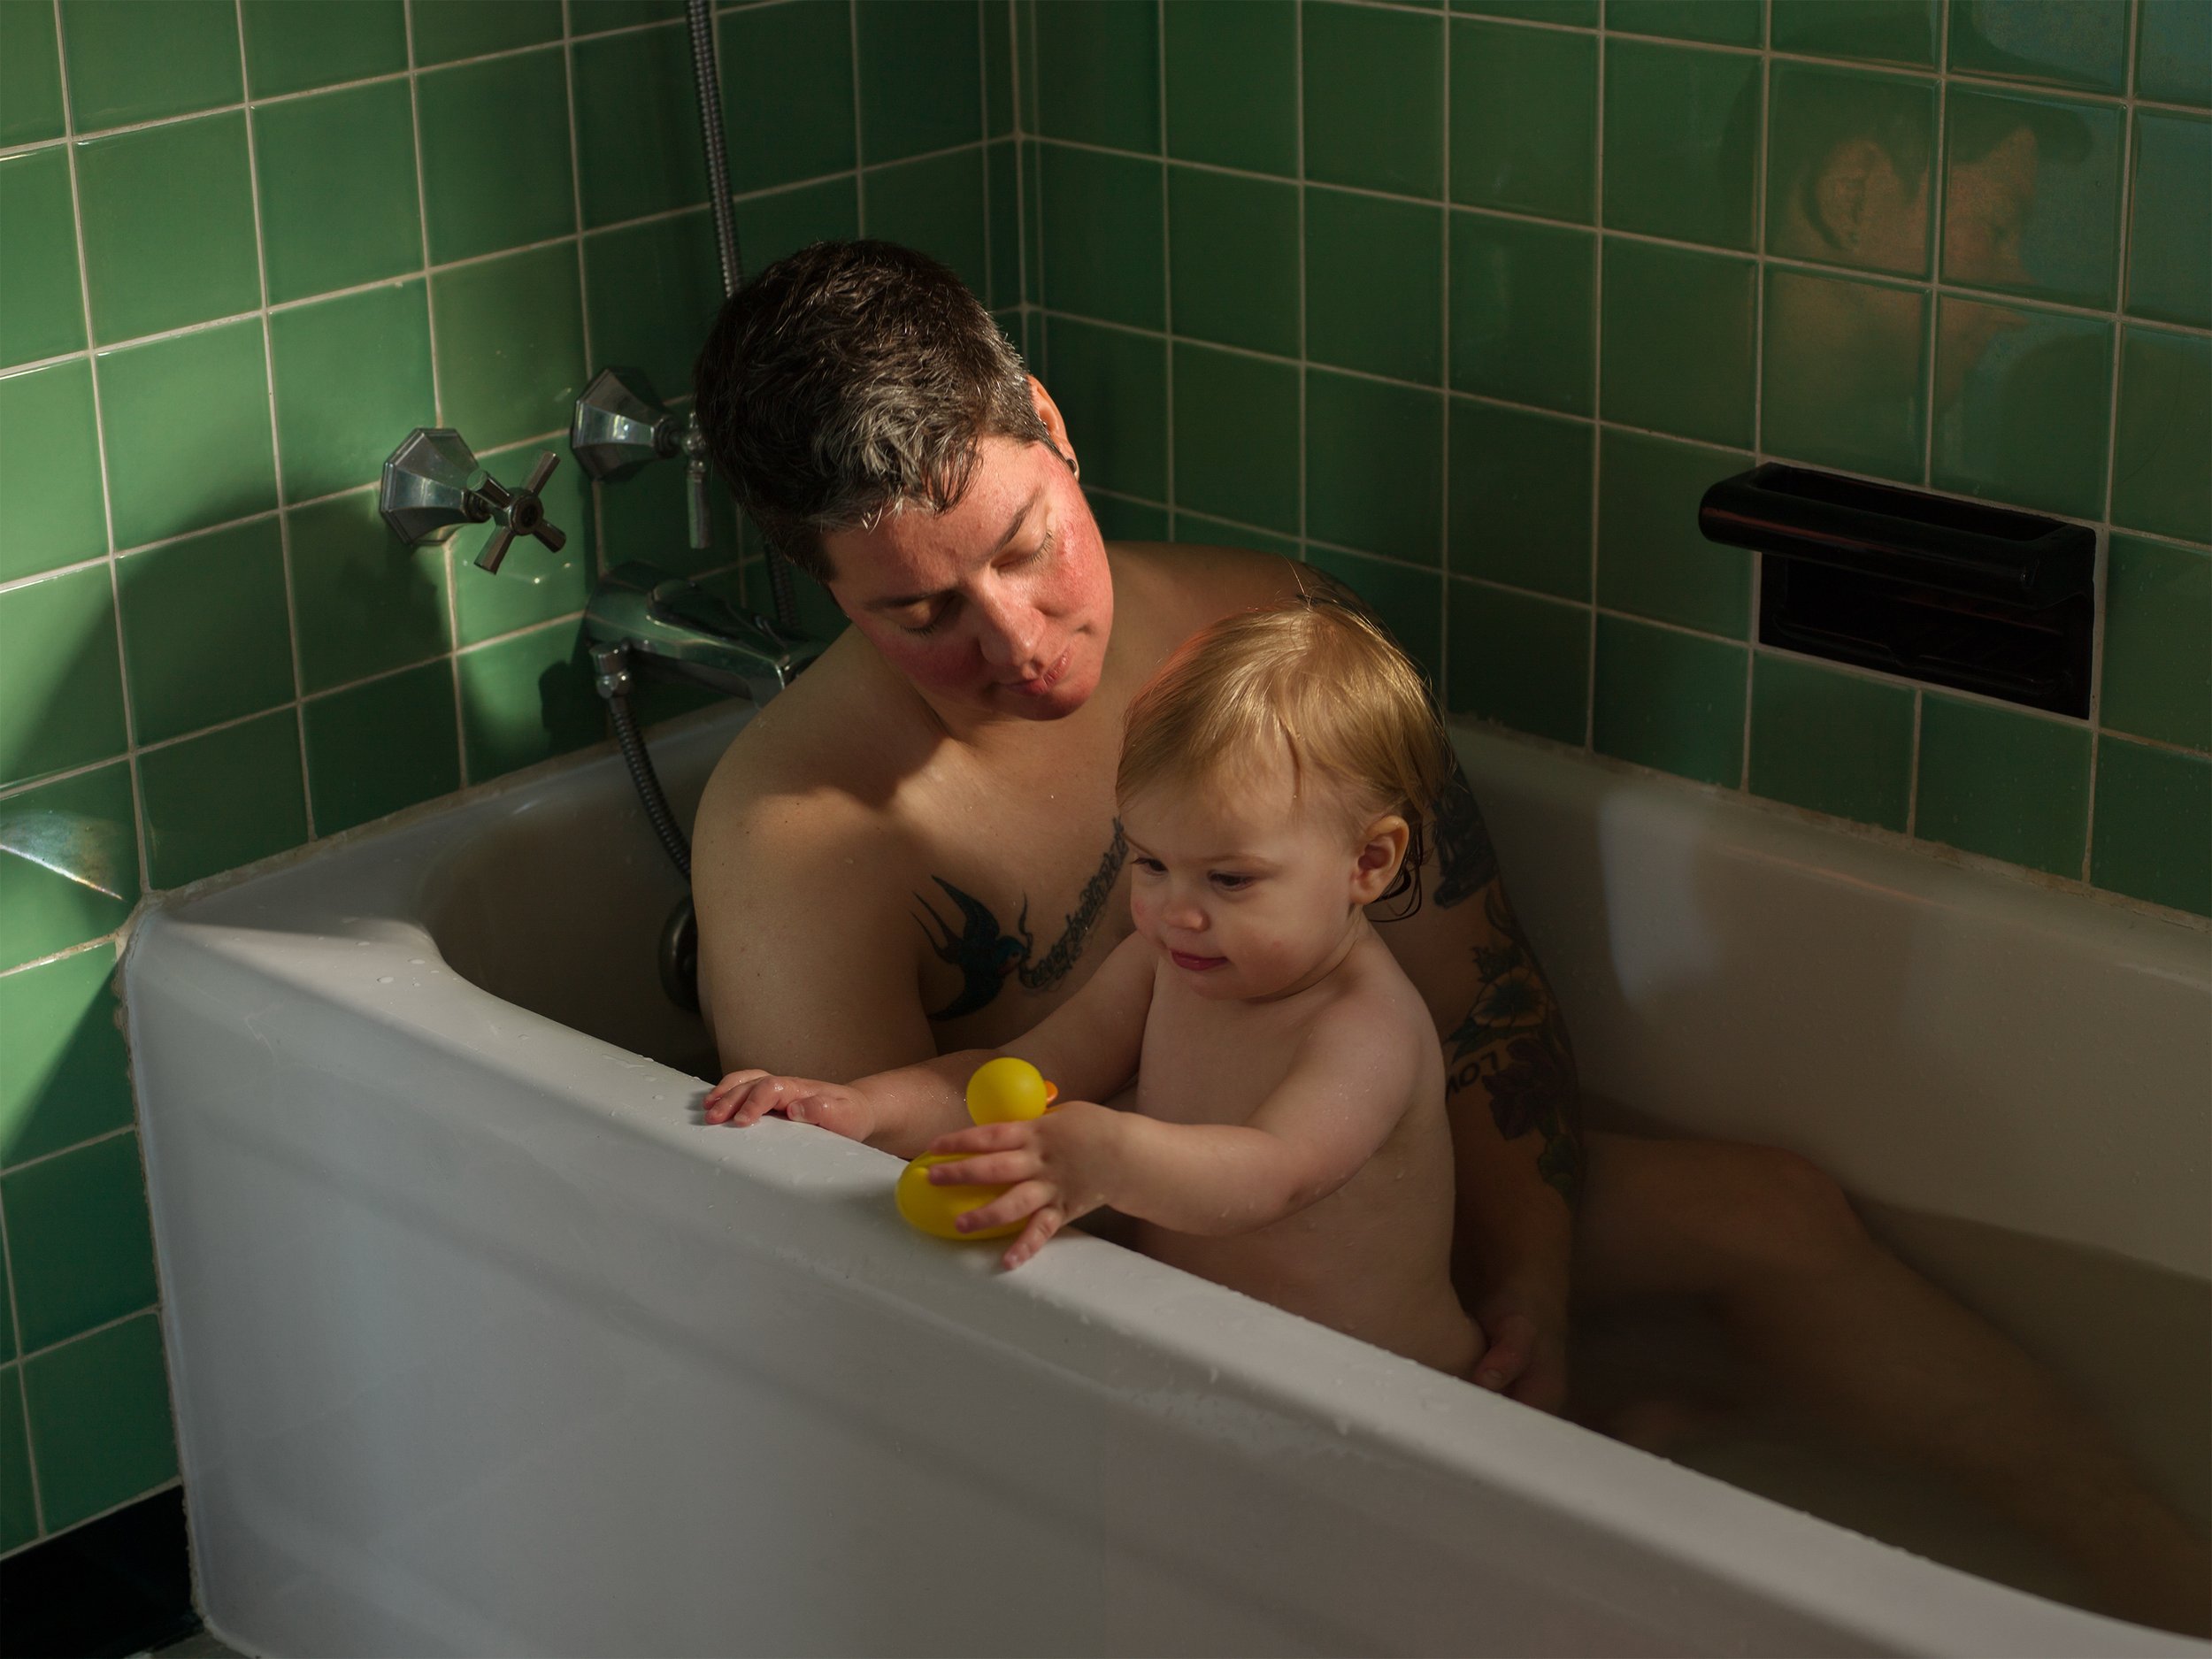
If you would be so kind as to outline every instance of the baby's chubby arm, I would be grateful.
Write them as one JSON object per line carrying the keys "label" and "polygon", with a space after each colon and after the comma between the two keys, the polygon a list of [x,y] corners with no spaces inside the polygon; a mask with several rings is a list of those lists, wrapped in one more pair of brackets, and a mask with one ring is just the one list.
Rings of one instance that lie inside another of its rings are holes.
{"label": "baby's chubby arm", "polygon": [[1136,1072],[1153,979],[1151,948],[1134,934],[1114,950],[1076,993],[1025,1035],[1004,1048],[958,1051],[841,1085],[742,1069],[723,1077],[703,1104],[706,1123],[744,1127],[774,1111],[910,1158],[934,1139],[968,1122],[964,1099],[967,1079],[985,1062],[1008,1055],[1028,1060],[1061,1089],[1061,1097],[1107,1098],[1125,1087]]}
{"label": "baby's chubby arm", "polygon": [[1030,1225],[1005,1252],[1005,1265],[1018,1267],[1066,1223],[1102,1204],[1174,1232],[1223,1237],[1256,1230],[1295,1213],[1339,1189],[1375,1154],[1402,1117],[1418,1073],[1417,1041],[1432,1040],[1425,1024],[1407,1041],[1401,1022],[1374,1021],[1371,1005],[1351,998],[1325,1011],[1308,1030],[1288,1074],[1244,1125],[1171,1124],[1076,1102],[1033,1121],[981,1125],[940,1137],[926,1150],[967,1156],[958,1164],[936,1166],[928,1178],[938,1185],[1011,1185],[998,1199],[962,1217],[956,1225],[970,1232],[1030,1217]]}

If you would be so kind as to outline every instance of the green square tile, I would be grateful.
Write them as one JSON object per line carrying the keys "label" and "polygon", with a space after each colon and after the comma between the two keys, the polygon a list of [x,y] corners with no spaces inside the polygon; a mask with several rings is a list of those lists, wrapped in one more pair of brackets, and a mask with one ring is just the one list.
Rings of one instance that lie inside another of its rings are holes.
{"label": "green square tile", "polygon": [[1048,371],[1043,380],[1062,413],[1087,484],[1163,503],[1168,500],[1166,424],[1168,402],[1167,349],[1164,341],[1056,316],[1048,319]]}
{"label": "green square tile", "polygon": [[82,133],[239,103],[242,94],[236,0],[61,0],[63,50],[76,131]]}
{"label": "green square tile", "polygon": [[1171,302],[1176,334],[1291,357],[1299,354],[1300,197],[1294,186],[1171,165],[1168,176]]}
{"label": "green square tile", "polygon": [[1168,540],[1171,516],[1167,509],[1156,503],[1134,501],[1093,491],[1087,493],[1087,501],[1102,539],[1109,542],[1133,541],[1154,542]]}
{"label": "green square tile", "polygon": [[1588,609],[1456,580],[1448,582],[1449,664],[1447,700],[1448,710],[1578,747],[1584,742],[1587,724],[1590,614]]}
{"label": "green square tile", "polygon": [[49,4],[31,1],[0,4],[0,145],[12,145],[61,136],[65,129],[54,10]]}
{"label": "green square tile", "polygon": [[138,742],[156,743],[289,702],[295,695],[280,527],[274,515],[163,545],[119,558],[116,571],[125,645],[125,667]]}
{"label": "green square tile", "polygon": [[93,334],[104,344],[256,309],[262,296],[254,237],[254,211],[244,116],[233,112],[125,134],[79,145],[77,160],[87,281]]}
{"label": "green square tile", "polygon": [[2136,88],[2138,96],[2206,107],[2212,106],[2212,10],[2198,0],[2141,0],[2141,22],[2138,42]]}
{"label": "green square tile", "polygon": [[1590,595],[1594,428],[1590,423],[1454,398],[1450,404],[1449,565],[1454,572],[1587,602]]}
{"label": "green square tile", "polygon": [[1947,101],[1942,274],[1944,281],[2108,310],[2116,299],[2124,127],[2118,109],[2096,104],[1955,87]]}
{"label": "green square tile", "polygon": [[1011,0],[980,0],[986,132],[991,138],[1010,137],[1014,131],[1014,59],[1011,19],[1013,9]]}
{"label": "green square tile", "polygon": [[[588,311],[595,361],[642,370],[663,401],[689,393],[693,361],[722,300],[713,229],[704,210],[588,235],[584,242]],[[749,259],[757,257],[741,232],[741,246]]]}
{"label": "green square tile", "polygon": [[263,98],[405,71],[408,66],[407,25],[403,0],[242,0],[247,81],[251,96]]}
{"label": "green square tile", "polygon": [[1755,172],[1756,168],[1761,65],[1755,56],[1614,39],[1605,48],[1603,217],[1607,227],[1747,250],[1753,246]]}
{"label": "green square tile", "polygon": [[1788,4],[1772,9],[1770,44],[1778,50],[1934,67],[1939,35],[1938,0],[1818,0],[1817,4]]}
{"label": "green square tile", "polygon": [[1175,504],[1240,523],[1269,526],[1291,535],[1298,531],[1300,449],[1299,371],[1294,365],[1178,342],[1173,353]]}
{"label": "green square tile", "polygon": [[173,887],[291,849],[308,840],[296,712],[288,708],[140,756],[139,765],[150,881],[157,889]]}
{"label": "green square tile", "polygon": [[729,150],[749,189],[764,188],[850,169],[856,165],[850,8],[809,0],[787,1],[726,13],[720,18],[718,55]]}
{"label": "green square tile", "polygon": [[1950,69],[1960,72],[2116,94],[2124,90],[2131,7],[2107,0],[1951,0],[1948,42]]}
{"label": "green square tile", "polygon": [[[735,211],[741,246],[749,271],[755,271],[818,240],[850,240],[861,234],[856,178],[849,176],[750,196],[737,203]],[[717,277],[715,305],[719,305],[718,280]],[[716,267],[710,259],[710,276]]]}
{"label": "green square tile", "polygon": [[1452,388],[1586,416],[1595,407],[1595,237],[1586,231],[1455,211],[1450,219],[1450,374]]}
{"label": "green square tile", "polygon": [[2116,533],[2110,537],[2100,720],[2104,728],[2202,749],[2212,749],[2212,555]]}
{"label": "green square tile", "polygon": [[1923,698],[1916,833],[1921,838],[2078,879],[2080,876],[2089,798],[2090,743],[2086,727],[2000,707],[1927,694]]}
{"label": "green square tile", "polygon": [[1177,158],[1285,175],[1298,171],[1298,9],[1287,0],[1179,0],[1165,9],[1167,150]]}
{"label": "green square tile", "polygon": [[1512,19],[1550,23],[1564,27],[1594,28],[1599,21],[1599,0],[1451,0],[1451,11]]}
{"label": "green square tile", "polygon": [[588,372],[584,362],[577,257],[572,246],[556,245],[437,273],[432,277],[434,333],[445,423],[459,429],[477,453],[540,433],[565,429]]}
{"label": "green square tile", "polygon": [[[582,42],[572,47],[578,172],[584,225],[596,227],[706,202],[709,195],[689,64],[687,35],[681,29],[652,29]],[[557,165],[543,170],[557,175],[562,171]]]}
{"label": "green square tile", "polygon": [[576,650],[576,628],[562,623],[464,652],[457,657],[466,779],[476,783],[599,741],[604,732],[603,705],[595,691],[589,668]]}
{"label": "green square tile", "polygon": [[412,427],[436,425],[425,286],[418,280],[356,293],[275,313],[270,322],[281,477],[286,499],[301,502],[375,480],[389,452]]}
{"label": "green square tile", "polygon": [[1296,539],[1178,509],[1174,515],[1173,539],[1179,543],[1240,548],[1292,559],[1302,558],[1301,546]]}
{"label": "green square tile", "polygon": [[2212,757],[2147,747],[2107,736],[2098,749],[2092,879],[2097,886],[2198,914],[2212,914]]}
{"label": "green square tile", "polygon": [[0,222],[7,230],[0,238],[0,367],[82,350],[86,340],[66,149],[59,145],[0,160]]}
{"label": "green square tile", "polygon": [[1036,9],[1035,70],[1038,86],[1038,132],[1045,137],[1156,154],[1161,144],[1159,7],[1153,0],[1087,0],[1082,4],[1048,4]]}
{"label": "green square tile", "polygon": [[263,323],[251,319],[99,355],[95,358],[103,413],[114,541],[120,549],[266,511],[277,503]]}
{"label": "green square tile", "polygon": [[1153,329],[1164,328],[1164,169],[1157,163],[1046,144],[1038,147],[1042,171],[1041,194],[1050,211],[1043,232],[1043,295],[1051,309]]}
{"label": "green square tile", "polygon": [[1748,787],[1753,793],[1808,809],[1902,832],[1907,826],[1911,787],[1916,695],[1909,689],[1837,672],[1792,657],[1756,653],[1754,659]]}
{"label": "green square tile", "polygon": [[1594,210],[1597,52],[1594,36],[1455,19],[1450,27],[1450,193],[1455,204],[1505,209],[1589,223]]}
{"label": "green square tile", "polygon": [[110,983],[117,964],[116,949],[105,944],[0,978],[0,1041],[11,1060],[0,1079],[0,1166],[12,1167],[128,1126],[134,1118],[126,1050],[117,1019],[120,1003]]}
{"label": "green square tile", "polygon": [[[13,1549],[34,1540],[38,1534],[36,1507],[31,1482],[29,1446],[26,1431],[19,1369],[13,1364],[0,1366],[0,1551]],[[9,1352],[12,1353],[12,1330],[4,1334]]]}
{"label": "green square tile", "polygon": [[308,770],[317,833],[329,835],[449,792],[461,784],[453,675],[446,662],[437,661],[311,701],[303,709]]}
{"label": "green square tile", "polygon": [[984,136],[979,0],[858,0],[855,12],[859,89],[861,154],[864,165],[875,165],[977,141]]}
{"label": "green square tile", "polygon": [[1746,648],[1601,614],[1597,618],[1593,741],[1597,752],[1701,781],[1734,787],[1742,770],[1746,683]]}
{"label": "green square tile", "polygon": [[1606,238],[1603,251],[1600,412],[1609,421],[1653,428],[1676,435],[1749,448],[1754,435],[1753,331],[1755,267],[1753,262],[1682,249]]}
{"label": "green square tile", "polygon": [[[12,1290],[8,1289],[4,1243],[0,1240],[0,1364],[19,1357],[14,1338],[15,1314]],[[27,1444],[23,1439],[19,1412],[12,1437],[0,1438],[0,1446],[8,1449],[15,1461],[15,1473],[27,1489]],[[5,1517],[11,1510],[15,1494],[6,1484],[11,1475],[5,1460],[0,1460],[0,1517]],[[19,1379],[11,1365],[0,1387],[15,1389],[15,1401],[19,1409]],[[0,1422],[0,1437],[9,1436],[7,1425]]]}
{"label": "green square tile", "polygon": [[1443,195],[1443,19],[1316,0],[1303,7],[1303,127],[1306,177],[1316,181],[1434,198]]}
{"label": "green square tile", "polygon": [[1307,371],[1306,534],[1316,540],[1433,566],[1440,562],[1442,533],[1443,395],[1316,370]]}
{"label": "green square tile", "polygon": [[1023,219],[1025,242],[1025,274],[1024,303],[1041,307],[1044,304],[1043,219],[1043,145],[1025,141],[1020,145],[1018,156],[1023,190]]}
{"label": "green square tile", "polygon": [[406,82],[393,81],[259,107],[253,111],[265,264],[271,300],[278,303],[419,270],[423,263],[422,219],[417,189],[412,105]]}
{"label": "green square tile", "polygon": [[1609,0],[1606,19],[1608,30],[1727,45],[1755,47],[1763,44],[1764,0]]}
{"label": "green square tile", "polygon": [[0,580],[11,580],[103,554],[107,545],[89,363],[81,359],[0,378]]}
{"label": "green square tile", "polygon": [[0,1201],[4,1201],[16,1309],[24,1351],[32,1353],[152,1304],[157,1296],[145,1186],[136,1137],[125,1133],[16,1170],[0,1180]]}
{"label": "green square tile", "polygon": [[1402,649],[1412,659],[1432,685],[1438,680],[1442,660],[1442,608],[1440,603],[1441,579],[1433,569],[1417,569],[1402,565],[1328,549],[1312,549],[1307,561],[1351,588],[1371,609]]}
{"label": "green square tile", "polygon": [[0,886],[0,965],[13,967],[111,933],[125,921],[139,895],[137,831],[128,766],[119,764],[12,795],[0,808],[0,820],[11,842],[26,841],[51,851],[48,861],[17,860]]}
{"label": "green square tile", "polygon": [[110,572],[103,563],[0,592],[0,636],[10,641],[0,698],[0,783],[10,783],[106,758],[125,749],[125,724]]}
{"label": "green square tile", "polygon": [[1604,606],[1738,639],[1749,635],[1752,555],[1704,540],[1697,526],[1697,505],[1709,485],[1750,466],[1750,455],[1691,445],[1640,434],[1607,429],[1601,438],[1597,597]]}
{"label": "green square tile", "polygon": [[978,296],[988,293],[989,278],[984,151],[977,145],[933,157],[864,172],[861,186],[864,234],[917,248],[950,266]]}
{"label": "green square tile", "polygon": [[2136,152],[2128,251],[2127,310],[2135,316],[2202,327],[2212,326],[2212,119],[2145,110],[2136,115]]}
{"label": "green square tile", "polygon": [[1020,200],[1017,143],[1010,140],[990,143],[986,151],[988,252],[992,275],[987,302],[996,306],[1018,306],[1022,294]]}
{"label": "green square tile", "polygon": [[411,0],[415,58],[419,65],[433,65],[558,40],[563,33],[561,0]]}
{"label": "green square tile", "polygon": [[1936,127],[1936,84],[1932,80],[1778,61],[1771,67],[1764,242],[1769,251],[1796,258],[1912,277],[1928,275]]}
{"label": "green square tile", "polygon": [[2203,542],[2212,541],[2212,339],[2129,326],[2124,331],[2115,449],[2111,514],[2114,521],[2131,528]]}
{"label": "green square tile", "polygon": [[1926,447],[1925,399],[1930,306],[1927,290],[1875,284],[1768,266],[1762,371],[1761,446],[1767,454],[1918,484],[1922,477]]}
{"label": "green square tile", "polygon": [[568,170],[546,159],[566,156],[570,143],[566,73],[561,50],[550,49],[421,75],[417,82],[424,211],[431,261],[438,265],[569,234],[576,229],[573,191]]}
{"label": "green square tile", "polygon": [[1009,0],[1015,34],[1013,57],[1018,68],[1018,82],[1016,90],[1018,129],[1028,134],[1039,131],[1040,122],[1035,70],[1035,5]]}
{"label": "green square tile", "polygon": [[392,535],[378,512],[374,491],[364,491],[288,511],[296,634],[303,691],[319,692],[448,651],[451,645],[447,594],[447,549],[441,546],[405,549]]}
{"label": "green square tile", "polygon": [[565,547],[555,552],[534,538],[517,538],[496,574],[481,570],[473,561],[495,533],[492,526],[463,530],[452,540],[454,593],[459,645],[466,647],[558,617],[580,613],[588,598],[594,570],[591,498],[588,480],[557,439],[479,454],[479,464],[502,480],[516,485],[528,476],[541,452],[559,453],[561,462],[541,495],[548,520],[565,534]]}
{"label": "green square tile", "polygon": [[1436,385],[1442,380],[1443,240],[1441,209],[1313,187],[1305,193],[1306,354],[1311,360],[1397,379]]}
{"label": "green square tile", "polygon": [[1936,368],[1938,407],[1931,480],[1937,488],[2083,518],[2101,517],[2104,499],[2106,447],[2110,407],[2111,324],[2106,321],[1986,304],[1945,295],[1939,301]]}
{"label": "green square tile", "polygon": [[21,1369],[43,1518],[50,1532],[59,1532],[175,1478],[177,1463],[158,1319],[151,1313],[25,1362]]}
{"label": "green square tile", "polygon": [[682,467],[656,466],[619,482],[595,486],[602,532],[600,569],[630,559],[642,560],[677,575],[695,576],[732,565],[739,558],[739,541],[734,506],[726,491],[717,488],[710,494],[710,526],[713,546],[700,550],[689,547],[688,484]]}

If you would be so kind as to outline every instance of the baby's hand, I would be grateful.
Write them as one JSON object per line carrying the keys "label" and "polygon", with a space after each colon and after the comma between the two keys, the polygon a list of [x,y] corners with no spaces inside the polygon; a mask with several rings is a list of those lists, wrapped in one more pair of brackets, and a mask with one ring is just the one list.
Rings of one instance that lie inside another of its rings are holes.
{"label": "baby's hand", "polygon": [[962,1216],[955,1225],[964,1233],[1028,1218],[1028,1224],[1003,1255],[1002,1264],[1010,1270],[1027,1261],[1065,1225],[1109,1202],[1112,1164],[1122,1115],[1088,1102],[1064,1102],[1040,1118],[981,1125],[937,1138],[924,1151],[957,1156],[961,1162],[932,1166],[926,1177],[933,1185],[1009,1187],[997,1199]]}
{"label": "baby's hand", "polygon": [[775,1075],[758,1070],[742,1070],[726,1076],[707,1095],[703,1104],[706,1124],[749,1126],[772,1112],[779,1112],[793,1121],[816,1125],[849,1138],[864,1141],[876,1126],[876,1111],[865,1095],[852,1087]]}

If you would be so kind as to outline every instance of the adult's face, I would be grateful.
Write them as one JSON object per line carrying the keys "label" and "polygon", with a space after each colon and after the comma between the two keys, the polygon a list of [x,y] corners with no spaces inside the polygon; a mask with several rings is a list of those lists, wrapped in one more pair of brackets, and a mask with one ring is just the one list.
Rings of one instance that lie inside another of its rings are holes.
{"label": "adult's face", "polygon": [[[2024,125],[1973,162],[1954,163],[1947,176],[1943,273],[1948,280],[2001,287],[2018,285],[2030,274],[2022,258],[2022,238],[2036,195],[2039,152],[2034,132]],[[1941,310],[1942,339],[1939,354],[1938,406],[1944,407],[1958,396],[1968,377],[1998,336],[2018,323],[2015,315],[1984,305],[1947,304]]]}
{"label": "adult's face", "polygon": [[823,539],[833,574],[828,589],[856,629],[956,728],[979,717],[1049,721],[1079,709],[1099,685],[1113,616],[1112,589],[1102,538],[1066,458],[1071,453],[1058,411],[1033,380],[1033,394],[1053,440],[1048,445],[992,436],[981,440],[968,489],[942,514],[911,507],[886,517],[872,529],[833,532]]}

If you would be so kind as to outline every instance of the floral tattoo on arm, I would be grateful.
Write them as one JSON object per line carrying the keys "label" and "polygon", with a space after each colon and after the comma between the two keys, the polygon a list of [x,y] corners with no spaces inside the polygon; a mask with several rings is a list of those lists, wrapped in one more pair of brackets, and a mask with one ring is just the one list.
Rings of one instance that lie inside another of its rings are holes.
{"label": "floral tattoo on arm", "polygon": [[1473,949],[1479,986],[1473,1006],[1448,1038],[1448,1099],[1479,1087],[1487,1094],[1492,1117],[1502,1138],[1509,1141],[1534,1133],[1540,1140],[1537,1172],[1571,1207],[1578,1205],[1584,1174],[1576,1066],[1563,1018],[1521,926],[1505,898],[1494,850],[1463,772],[1455,765],[1437,810],[1437,837],[1440,856],[1435,902],[1448,909],[1479,895],[1492,937]]}

